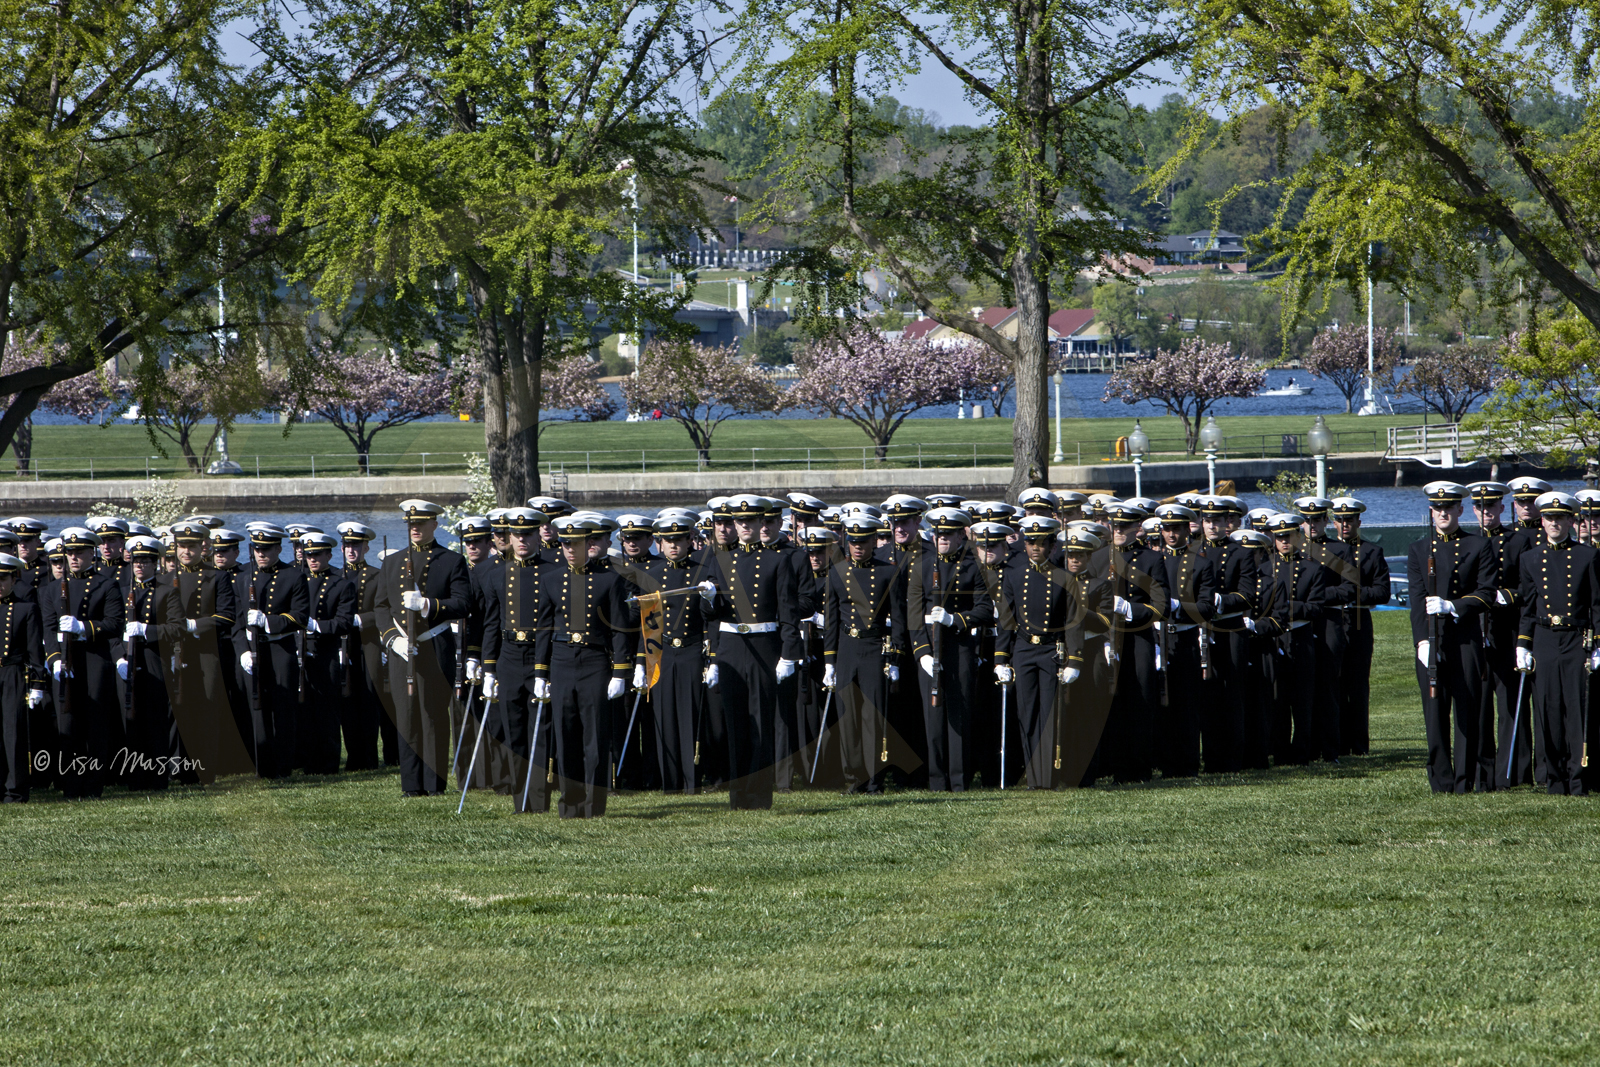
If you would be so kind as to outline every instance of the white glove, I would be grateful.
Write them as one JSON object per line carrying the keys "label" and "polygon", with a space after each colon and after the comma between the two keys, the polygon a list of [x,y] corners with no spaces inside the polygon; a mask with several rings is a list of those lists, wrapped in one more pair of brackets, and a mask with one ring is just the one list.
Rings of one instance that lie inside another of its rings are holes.
{"label": "white glove", "polygon": [[533,687],[533,696],[536,701],[547,701],[550,699],[551,689],[549,679],[539,678],[534,680]]}
{"label": "white glove", "polygon": [[1103,650],[1104,658],[1108,666],[1116,662],[1117,656],[1110,642],[1103,644]]}
{"label": "white glove", "polygon": [[55,679],[60,680],[65,672],[68,678],[72,676],[70,672],[65,671],[66,662],[62,659],[57,659],[51,665],[53,675]]}
{"label": "white glove", "polygon": [[1080,678],[1080,669],[1070,666],[1062,668],[1059,674],[1060,680],[1063,684],[1071,684]]}
{"label": "white glove", "polygon": [[146,638],[148,631],[148,625],[140,622],[129,622],[125,624],[124,635],[125,641],[135,638]]}
{"label": "white glove", "polygon": [[360,614],[355,614],[352,618],[352,623],[355,628],[360,629],[362,622]]}
{"label": "white glove", "polygon": [[254,664],[254,658],[253,653],[247,650],[240,655],[239,660],[239,664],[246,674],[253,674]]}
{"label": "white glove", "polygon": [[1257,622],[1253,617],[1245,616],[1242,620],[1247,631],[1253,633],[1257,633]]}
{"label": "white glove", "polygon": [[919,658],[919,665],[924,672],[932,678],[935,664],[933,656],[926,654]]}
{"label": "white glove", "polygon": [[315,617],[308,618],[306,629],[308,633],[319,634],[322,632],[321,624]]}
{"label": "white glove", "polygon": [[1010,684],[1014,679],[1014,671],[1012,667],[1001,665],[996,665],[993,670],[997,682],[1001,684]]}
{"label": "white glove", "polygon": [[1222,598],[1223,594],[1217,592],[1214,596],[1214,608],[1220,611],[1222,606]]}
{"label": "white glove", "polygon": [[41,706],[45,698],[45,691],[37,689],[31,689],[26,692],[25,702],[30,709],[35,709]]}
{"label": "white glove", "polygon": [[606,694],[607,700],[614,700],[622,697],[626,689],[626,684],[624,680],[620,678],[612,677],[608,683]]}
{"label": "white glove", "polygon": [[[1431,644],[1429,640],[1425,639],[1418,643],[1416,651],[1418,662],[1427,667],[1431,648]],[[1519,667],[1521,661],[1521,657],[1525,650],[1518,648],[1517,653]]]}
{"label": "white glove", "polygon": [[719,682],[719,668],[717,664],[713,663],[707,666],[703,676],[704,684],[709,688],[716,688]]}
{"label": "white glove", "polygon": [[403,591],[402,598],[402,607],[407,610],[421,612],[426,614],[425,609],[427,601],[417,590]]}
{"label": "white glove", "polygon": [[1159,672],[1164,670],[1162,646],[1159,641],[1155,644],[1154,657],[1155,670]]}
{"label": "white glove", "polygon": [[822,683],[824,688],[833,689],[836,685],[837,672],[834,664],[828,663],[824,668]]}
{"label": "white glove", "polygon": [[120,679],[126,681],[129,676],[129,661],[125,658],[119,658],[115,665],[117,674]]}
{"label": "white glove", "polygon": [[776,666],[776,681],[781,682],[786,680],[794,674],[797,666],[797,661],[780,658]]}
{"label": "white glove", "polygon": [[1591,651],[1588,661],[1588,671],[1593,672],[1600,668],[1600,646]]}
{"label": "white glove", "polygon": [[1427,615],[1449,615],[1459,617],[1454,602],[1434,596],[1428,596],[1425,601]]}
{"label": "white glove", "polygon": [[717,591],[715,583],[710,580],[703,580],[698,586],[702,598],[708,606],[713,605],[716,599]]}
{"label": "white glove", "polygon": [[87,631],[83,622],[71,615],[66,615],[59,619],[58,631],[63,634],[82,635]]}
{"label": "white glove", "polygon": [[266,614],[258,609],[249,609],[247,616],[247,626],[259,629],[265,629],[268,624]]}
{"label": "white glove", "polygon": [[[1533,671],[1535,667],[1535,661],[1530,649],[1520,647],[1515,650],[1515,668],[1519,671]],[[1419,658],[1428,644],[1425,640],[1419,647]]]}
{"label": "white glove", "polygon": [[389,649],[403,660],[408,662],[413,650],[410,644],[404,636],[398,635],[390,641]]}
{"label": "white glove", "polygon": [[1505,606],[1509,606],[1512,602],[1510,597],[1507,591],[1503,589],[1496,592],[1496,603]]}
{"label": "white glove", "polygon": [[1176,613],[1181,611],[1181,602],[1176,598],[1169,598],[1169,608],[1171,612]]}
{"label": "white glove", "polygon": [[498,683],[496,675],[492,672],[480,672],[481,677],[483,698],[487,701],[492,701],[496,699],[498,692]]}
{"label": "white glove", "polygon": [[198,635],[198,619],[188,619],[186,622],[186,629],[190,635]]}
{"label": "white glove", "polygon": [[825,622],[823,613],[819,611],[810,617],[809,620],[813,625],[820,627],[826,624]]}
{"label": "white glove", "polygon": [[928,611],[928,621],[932,624],[949,627],[954,625],[956,621],[954,615],[948,612],[943,607],[937,606]]}
{"label": "white glove", "polygon": [[481,662],[475,658],[467,658],[465,662],[465,669],[466,677],[469,682],[476,682],[481,680],[483,676]]}
{"label": "white glove", "polygon": [[645,688],[645,666],[641,663],[634,666],[632,687],[637,690]]}
{"label": "white glove", "polygon": [[900,671],[898,665],[891,664],[888,669],[887,676],[891,682],[898,682],[900,678]]}
{"label": "white glove", "polygon": [[1127,621],[1131,622],[1132,618],[1133,610],[1132,604],[1120,596],[1114,596],[1113,601],[1113,612],[1122,615]]}

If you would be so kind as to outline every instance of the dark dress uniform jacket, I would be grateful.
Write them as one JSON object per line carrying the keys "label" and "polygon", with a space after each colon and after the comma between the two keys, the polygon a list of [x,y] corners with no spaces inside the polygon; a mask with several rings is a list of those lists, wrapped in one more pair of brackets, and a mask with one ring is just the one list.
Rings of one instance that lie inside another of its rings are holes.
{"label": "dark dress uniform jacket", "polygon": [[[169,577],[186,624],[177,636],[173,656],[178,665],[178,674],[169,680],[169,693],[178,729],[188,758],[200,761],[199,775],[207,783],[217,776],[250,772],[249,750],[233,719],[228,691],[230,683],[224,672],[231,672],[234,660],[233,631],[239,620],[232,574],[203,565],[194,569],[182,568]],[[193,621],[194,633],[189,632],[188,622]]]}
{"label": "dark dress uniform jacket", "polygon": [[45,675],[43,633],[37,604],[30,598],[23,598],[14,593],[0,603],[0,787],[6,802],[19,802],[28,799],[31,769],[28,762],[33,743],[29,732],[30,718],[24,695],[31,688],[43,688]]}
{"label": "dark dress uniform jacket", "polygon": [[[65,771],[57,767],[58,782],[66,796],[101,795],[113,722],[120,720],[113,653],[120,647],[125,615],[123,593],[111,571],[95,561],[80,575],[46,583],[37,590],[48,666],[65,657],[73,676],[56,686],[57,724],[63,762],[70,764]],[[66,639],[59,632],[59,619],[70,613],[85,624],[86,633]],[[71,761],[83,757],[99,760],[102,769],[96,770]],[[70,687],[70,695],[63,709],[63,687]],[[62,598],[63,583],[67,586],[66,600]]]}
{"label": "dark dress uniform jacket", "polygon": [[[1457,614],[1437,616],[1439,697],[1429,697],[1426,668],[1419,662],[1416,667],[1428,739],[1430,784],[1436,792],[1463,792],[1494,787],[1493,703],[1484,698],[1485,653],[1481,617],[1490,610],[1501,581],[1498,558],[1488,539],[1458,529],[1446,536],[1433,532],[1409,546],[1407,560],[1411,626],[1414,645],[1430,637],[1430,619],[1426,612],[1426,596],[1435,595],[1454,602]],[[1436,574],[1431,583],[1427,577],[1428,559],[1434,560]],[[1452,747],[1450,708],[1455,707],[1455,733]]]}
{"label": "dark dress uniform jacket", "polygon": [[[387,557],[381,567],[372,607],[381,642],[386,645],[394,638],[406,636],[408,615],[417,638],[442,623],[465,619],[470,611],[471,587],[469,572],[464,556],[431,541],[424,549],[409,545]],[[423,644],[432,646],[432,656],[413,651],[414,665],[420,669],[425,662],[437,668],[439,676],[454,684],[457,638],[448,626]],[[427,616],[405,610],[402,605],[403,594],[414,589],[433,603]]]}

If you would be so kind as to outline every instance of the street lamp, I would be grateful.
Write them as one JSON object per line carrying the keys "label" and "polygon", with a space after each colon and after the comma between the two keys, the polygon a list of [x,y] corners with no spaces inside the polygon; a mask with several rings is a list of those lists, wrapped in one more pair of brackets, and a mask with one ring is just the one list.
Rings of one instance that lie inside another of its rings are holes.
{"label": "street lamp", "polygon": [[[238,475],[243,473],[243,468],[229,457],[226,426],[219,426],[216,434],[217,458],[207,467],[206,474],[211,475]],[[217,285],[219,334],[224,344],[233,339],[221,329],[225,327],[225,294],[223,281],[219,278]]]}
{"label": "street lamp", "polygon": [[1064,454],[1062,444],[1061,415],[1061,401],[1060,392],[1062,381],[1062,374],[1058,371],[1052,376],[1054,388],[1055,412],[1055,447],[1052,462],[1059,464],[1064,462]]}
{"label": "street lamp", "polygon": [[1324,416],[1319,414],[1307,438],[1308,444],[1315,458],[1317,467],[1317,496],[1326,498],[1327,488],[1327,458],[1334,445],[1333,435],[1326,426]]}
{"label": "street lamp", "polygon": [[1209,493],[1215,495],[1217,488],[1216,468],[1217,452],[1223,446],[1224,436],[1214,415],[1209,415],[1206,424],[1199,433],[1199,442],[1207,456],[1209,484]]}
{"label": "street lamp", "polygon": [[1143,457],[1150,447],[1150,441],[1139,420],[1136,420],[1134,429],[1128,437],[1128,449],[1133,461],[1135,473],[1135,496],[1143,496],[1142,487],[1142,471]]}

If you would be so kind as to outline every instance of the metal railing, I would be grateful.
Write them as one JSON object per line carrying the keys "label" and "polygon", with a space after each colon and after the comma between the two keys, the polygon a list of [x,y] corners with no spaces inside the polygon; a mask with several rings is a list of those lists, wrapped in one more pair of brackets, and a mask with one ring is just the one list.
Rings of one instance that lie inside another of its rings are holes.
{"label": "metal railing", "polygon": [[[243,473],[232,477],[259,478],[279,477],[318,478],[339,477],[465,474],[471,453],[445,452],[368,453],[365,470],[357,453],[281,453],[265,454],[231,453],[230,458],[241,466]],[[153,478],[184,478],[196,476],[181,456],[90,457],[83,460],[32,457],[25,468],[16,468],[15,477],[34,480],[149,480]]]}
{"label": "metal railing", "polygon": [[696,448],[617,450],[541,450],[540,459],[549,472],[585,473],[717,470],[794,469],[798,470],[856,468],[864,470],[885,467],[909,469],[1009,466],[1013,458],[1011,450],[997,443],[935,444],[887,445],[880,460],[877,446],[841,446],[713,448],[705,461]]}
{"label": "metal railing", "polygon": [[1485,430],[1463,430],[1459,424],[1437,423],[1430,425],[1392,427],[1387,430],[1387,454],[1393,456],[1416,456],[1447,449],[1458,457],[1467,458],[1487,455],[1494,444],[1490,436]]}
{"label": "metal railing", "polygon": [[[1223,445],[1218,451],[1218,459],[1301,457],[1312,455],[1307,451],[1303,434],[1232,434],[1224,436]],[[1333,432],[1335,443],[1331,454],[1379,451],[1382,440],[1378,430],[1346,430]],[[1147,459],[1158,456],[1187,455],[1185,437],[1151,437],[1149,452],[1144,453]],[[1125,437],[1107,441],[1102,459],[1118,460],[1127,458]],[[1197,448],[1192,458],[1205,459],[1204,450]]]}
{"label": "metal railing", "polygon": [[[704,461],[696,448],[643,449],[541,450],[540,461],[549,473],[640,473],[709,470],[920,469],[1006,467],[1014,462],[1009,442],[961,443],[920,442],[889,445],[881,451],[874,445],[713,448]],[[294,477],[305,478],[466,474],[469,456],[483,457],[483,452],[370,452],[365,468],[354,452],[316,453],[231,453],[246,478]],[[35,457],[16,477],[34,480],[140,480],[196,477],[180,455],[72,459]],[[1303,454],[1303,439],[1293,435],[1239,434],[1226,436],[1219,458],[1271,457]],[[1074,464],[1125,461],[1115,439],[1105,441],[1103,450],[1092,442],[1067,441],[1065,462]],[[1335,452],[1376,451],[1381,443],[1377,430],[1336,432]],[[1182,436],[1153,438],[1146,460],[1203,458],[1203,452],[1188,456]]]}

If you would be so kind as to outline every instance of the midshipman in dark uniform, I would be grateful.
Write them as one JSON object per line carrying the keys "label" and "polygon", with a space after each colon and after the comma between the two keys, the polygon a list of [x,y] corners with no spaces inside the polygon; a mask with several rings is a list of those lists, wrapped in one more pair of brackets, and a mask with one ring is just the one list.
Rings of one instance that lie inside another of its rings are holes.
{"label": "midshipman in dark uniform", "polygon": [[468,615],[471,583],[464,558],[434,541],[441,506],[415,498],[400,502],[407,525],[409,544],[383,561],[373,609],[382,640],[388,651],[390,690],[398,727],[402,789],[406,796],[436,795],[446,791],[450,743],[450,708],[455,686],[457,639],[449,624]]}
{"label": "midshipman in dark uniform", "polygon": [[1390,602],[1390,573],[1381,545],[1360,538],[1361,517],[1367,506],[1355,497],[1337,497],[1332,502],[1331,513],[1340,541],[1350,553],[1355,570],[1354,599],[1336,606],[1342,615],[1345,635],[1344,661],[1341,673],[1341,697],[1340,754],[1367,754],[1370,749],[1370,679],[1374,645],[1371,610]]}
{"label": "midshipman in dark uniform", "polygon": [[535,700],[550,700],[559,804],[561,818],[594,818],[605,814],[613,756],[610,747],[612,704],[623,697],[632,665],[630,661],[632,620],[626,601],[631,591],[604,557],[591,557],[591,549],[602,541],[607,531],[601,523],[572,514],[554,522],[566,562],[550,569],[541,578],[535,670]]}
{"label": "midshipman in dark uniform", "polygon": [[1587,759],[1587,721],[1589,676],[1600,664],[1600,650],[1594,649],[1594,633],[1600,622],[1600,576],[1595,548],[1577,543],[1571,532],[1579,502],[1568,493],[1550,492],[1539,496],[1535,505],[1541,517],[1543,539],[1520,556],[1521,619],[1516,656],[1518,670],[1530,672],[1537,756],[1549,794],[1586,795],[1583,767]]}
{"label": "midshipman in dark uniform", "polygon": [[908,643],[904,589],[897,566],[876,553],[878,537],[885,529],[881,520],[859,512],[844,519],[847,558],[834,565],[824,584],[824,686],[835,690],[843,775],[847,793],[882,793],[889,759],[887,706],[890,683],[899,679],[898,658]]}
{"label": "midshipman in dark uniform", "polygon": [[[1492,706],[1484,691],[1485,664],[1480,616],[1490,608],[1500,583],[1498,558],[1486,538],[1465,533],[1458,524],[1467,487],[1448,481],[1436,481],[1425,486],[1434,531],[1411,545],[1407,554],[1411,625],[1429,750],[1428,772],[1433,791],[1461,793],[1494,788]],[[1454,714],[1453,746],[1451,710]]]}
{"label": "midshipman in dark uniform", "polygon": [[32,599],[19,597],[15,592],[18,577],[27,568],[19,557],[6,553],[0,555],[0,791],[0,802],[19,803],[29,800],[31,772],[30,711],[45,704],[45,677],[43,632],[38,606]]}

